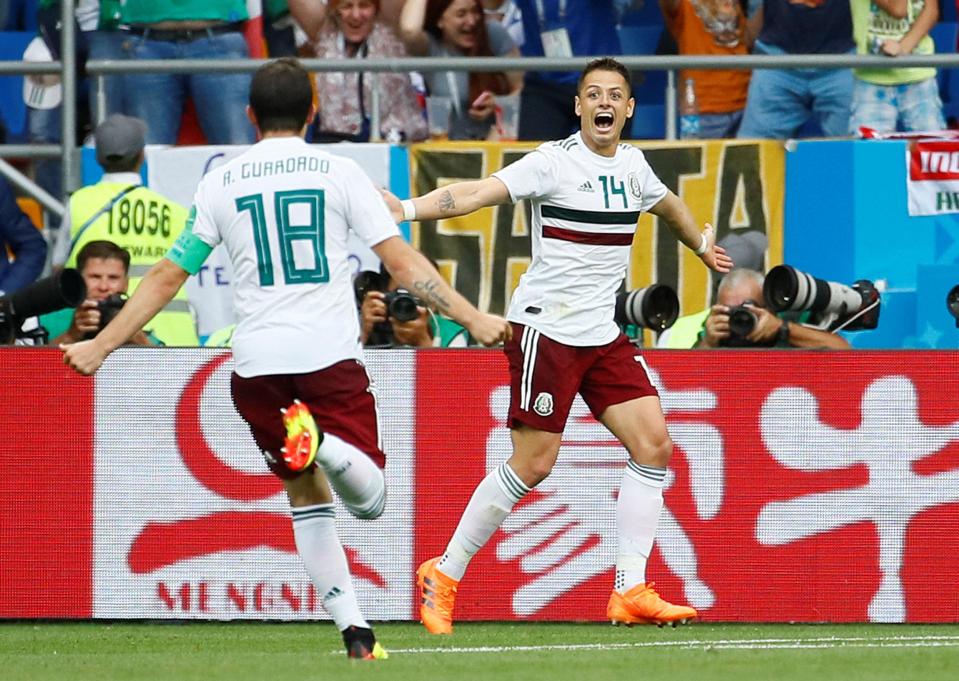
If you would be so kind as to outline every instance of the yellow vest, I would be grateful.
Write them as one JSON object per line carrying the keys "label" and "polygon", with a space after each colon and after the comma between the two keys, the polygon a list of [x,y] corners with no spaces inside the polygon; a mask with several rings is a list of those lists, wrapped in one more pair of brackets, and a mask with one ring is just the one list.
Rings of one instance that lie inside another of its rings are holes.
{"label": "yellow vest", "polygon": [[706,319],[711,309],[707,308],[705,310],[678,318],[669,331],[669,335],[666,341],[665,348],[680,349],[689,349],[695,346]]}
{"label": "yellow vest", "polygon": [[[150,267],[162,258],[174,243],[185,225],[187,210],[180,205],[145,187],[138,187],[126,193],[80,233],[87,221],[131,185],[112,182],[101,182],[80,189],[71,196],[69,205],[71,224],[71,248],[66,267],[76,267],[76,256],[86,243],[96,240],[108,240],[130,252],[129,293],[132,294]],[[172,301],[145,326],[144,330],[168,346],[199,346],[196,328],[185,291],[181,288]]]}

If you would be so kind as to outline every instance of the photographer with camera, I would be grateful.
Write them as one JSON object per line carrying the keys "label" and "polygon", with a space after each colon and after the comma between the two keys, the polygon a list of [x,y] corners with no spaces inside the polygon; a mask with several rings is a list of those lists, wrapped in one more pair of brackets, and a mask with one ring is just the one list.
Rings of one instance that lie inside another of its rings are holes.
{"label": "photographer with camera", "polygon": [[[464,327],[452,320],[432,312],[416,297],[393,280],[382,265],[379,272],[369,271],[359,272],[354,281],[354,289],[359,307],[361,335],[360,339],[363,347],[411,347],[418,348],[441,347],[465,347],[469,345],[468,333]],[[435,268],[436,263],[429,259]]]}
{"label": "photographer with camera", "polygon": [[[72,194],[54,246],[51,261],[54,268],[77,267],[77,255],[84,245],[92,241],[109,240],[129,252],[130,291],[134,291],[146,273],[172,246],[187,221],[187,209],[142,184],[141,170],[145,160],[146,125],[142,120],[114,113],[98,125],[94,133],[96,159],[106,172],[98,182],[81,188]],[[179,291],[174,299],[148,323],[148,330],[165,345],[189,347],[199,345],[193,314],[185,291]]]}
{"label": "photographer with camera", "polygon": [[753,347],[850,349],[850,345],[844,338],[834,333],[814,328],[798,322],[798,317],[786,318],[786,313],[781,317],[769,309],[763,292],[765,277],[760,271],[744,268],[736,268],[723,277],[717,292],[717,303],[710,308],[695,348]]}
{"label": "photographer with camera", "polygon": [[[86,299],[74,309],[68,308],[40,316],[40,324],[46,328],[52,339],[49,344],[72,343],[95,337],[116,315],[123,306],[129,282],[130,255],[126,250],[112,242],[103,240],[86,242],[77,257],[77,265],[86,287]],[[140,329],[128,343],[146,346],[163,344]]]}

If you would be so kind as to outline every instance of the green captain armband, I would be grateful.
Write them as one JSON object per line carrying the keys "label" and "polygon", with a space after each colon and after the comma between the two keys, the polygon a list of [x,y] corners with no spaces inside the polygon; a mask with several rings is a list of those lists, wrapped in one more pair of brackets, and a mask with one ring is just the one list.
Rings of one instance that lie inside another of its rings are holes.
{"label": "green captain armband", "polygon": [[193,208],[183,230],[172,247],[168,251],[165,257],[192,275],[198,272],[210,254],[213,248],[191,232],[195,215],[195,208]]}

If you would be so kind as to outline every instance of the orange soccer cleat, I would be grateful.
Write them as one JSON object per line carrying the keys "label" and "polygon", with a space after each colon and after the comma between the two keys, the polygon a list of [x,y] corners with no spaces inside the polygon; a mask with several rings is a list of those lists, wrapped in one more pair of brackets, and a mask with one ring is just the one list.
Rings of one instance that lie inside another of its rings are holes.
{"label": "orange soccer cleat", "polygon": [[429,632],[433,634],[452,634],[452,615],[458,583],[457,581],[440,572],[436,567],[439,556],[426,561],[420,565],[417,571],[417,583],[420,590],[421,599],[420,612],[421,621]]}
{"label": "orange soccer cleat", "polygon": [[691,607],[671,604],[662,599],[653,588],[654,583],[639,584],[624,594],[613,591],[608,602],[607,615],[613,625],[624,624],[628,626],[634,624],[656,624],[660,626],[667,624],[678,625],[693,620],[698,616],[696,610]]}
{"label": "orange soccer cleat", "polygon": [[289,407],[281,410],[283,421],[287,434],[284,445],[281,451],[282,458],[290,470],[297,472],[306,470],[313,463],[320,444],[322,440],[322,436],[307,406],[295,399],[293,404]]}

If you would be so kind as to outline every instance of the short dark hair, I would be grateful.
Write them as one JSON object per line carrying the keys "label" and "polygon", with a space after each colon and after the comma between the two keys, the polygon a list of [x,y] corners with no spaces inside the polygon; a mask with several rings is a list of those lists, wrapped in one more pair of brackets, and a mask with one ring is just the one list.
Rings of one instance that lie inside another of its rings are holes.
{"label": "short dark hair", "polygon": [[627,67],[617,60],[610,57],[602,57],[590,61],[582,72],[577,83],[577,93],[581,92],[586,76],[591,72],[599,70],[606,71],[612,71],[620,74],[623,78],[627,86],[627,93],[631,95],[631,75]]}
{"label": "short dark hair", "polygon": [[125,249],[113,242],[105,240],[94,240],[87,243],[82,247],[77,256],[77,269],[82,272],[88,260],[93,259],[115,259],[120,260],[123,264],[125,273],[128,273],[130,264],[130,253]]}
{"label": "short dark hair", "polygon": [[143,150],[132,156],[105,159],[101,164],[105,173],[133,172],[138,172],[144,159]]}
{"label": "short dark hair", "polygon": [[284,57],[270,62],[258,68],[254,74],[250,85],[249,103],[256,117],[257,123],[261,132],[298,131],[305,125],[313,100],[313,92],[312,81],[309,74],[295,58]]}

